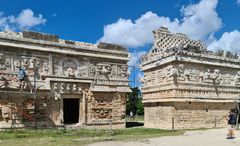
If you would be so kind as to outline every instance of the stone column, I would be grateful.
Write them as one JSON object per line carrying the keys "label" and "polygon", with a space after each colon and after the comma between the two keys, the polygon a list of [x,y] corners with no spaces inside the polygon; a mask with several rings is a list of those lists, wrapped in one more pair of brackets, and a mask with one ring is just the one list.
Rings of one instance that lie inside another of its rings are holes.
{"label": "stone column", "polygon": [[82,99],[83,105],[82,103],[83,107],[83,116],[84,120],[83,118],[83,123],[81,124],[86,124],[87,122],[87,113],[86,100],[86,94],[87,93],[83,92]]}

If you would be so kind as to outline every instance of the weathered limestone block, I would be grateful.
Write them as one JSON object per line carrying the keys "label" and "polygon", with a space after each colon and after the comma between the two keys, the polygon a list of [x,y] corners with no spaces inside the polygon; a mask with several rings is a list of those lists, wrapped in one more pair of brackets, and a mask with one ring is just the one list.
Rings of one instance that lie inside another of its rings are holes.
{"label": "weathered limestone block", "polygon": [[93,93],[93,100],[92,98],[89,108],[90,106],[91,116],[91,123],[100,126],[105,124],[106,125],[110,125],[108,124],[113,123],[118,124],[116,123],[122,124],[123,128],[125,124],[125,108],[126,100],[124,96],[126,96],[124,94],[114,93]]}
{"label": "weathered limestone block", "polygon": [[145,125],[147,127],[153,128],[170,129],[174,128],[175,129],[186,129],[203,128],[207,128],[222,127],[226,126],[227,122],[227,118],[229,110],[229,108],[234,108],[236,104],[230,103],[217,103],[219,104],[213,103],[191,102],[174,102],[168,103],[170,102],[166,103],[146,103],[145,106],[145,121],[147,121]]}

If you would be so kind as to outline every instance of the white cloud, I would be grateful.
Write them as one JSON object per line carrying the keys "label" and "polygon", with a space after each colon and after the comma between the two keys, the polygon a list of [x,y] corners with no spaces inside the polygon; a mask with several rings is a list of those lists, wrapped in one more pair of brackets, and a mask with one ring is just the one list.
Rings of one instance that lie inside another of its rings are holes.
{"label": "white cloud", "polygon": [[5,31],[8,27],[8,23],[7,25],[8,21],[8,18],[6,17],[4,17],[4,13],[2,12],[0,12],[0,30],[4,29]]}
{"label": "white cloud", "polygon": [[40,13],[38,16],[34,16],[34,14],[32,10],[28,9],[24,10],[23,10],[16,19],[16,23],[18,23],[21,29],[22,28],[30,28],[37,25],[43,24],[47,21],[46,20]]}
{"label": "white cloud", "polygon": [[237,0],[236,2],[239,6],[240,4],[240,0]]}
{"label": "white cloud", "polygon": [[104,36],[98,41],[108,42],[122,45],[128,47],[132,47],[132,48],[145,46],[147,44],[152,43],[153,39],[152,33],[151,33],[153,29],[155,29],[162,25],[159,24],[166,24],[170,23],[170,19],[169,18],[161,17],[157,16],[156,14],[151,12],[147,12],[139,18],[133,22],[132,20],[128,19],[124,19],[120,18],[116,23],[110,24],[104,27]]}
{"label": "white cloud", "polygon": [[144,73],[142,72],[138,72],[137,77],[137,79],[139,82],[143,82],[141,81],[144,77]]}
{"label": "white cloud", "polygon": [[[182,7],[180,11],[182,15],[182,19],[178,19],[176,18],[172,20],[168,17],[160,16],[152,12],[147,12],[137,19],[136,20],[124,19],[120,18],[117,22],[104,26],[104,34],[98,41],[113,43],[125,46],[126,47],[133,48],[142,47],[153,42],[152,30],[156,29],[162,26],[168,27],[170,31],[175,32],[182,32],[195,39],[202,39],[202,40],[206,39],[215,32],[221,28],[222,23],[216,11],[216,7],[219,0],[202,0],[197,4],[192,4],[185,7]],[[211,18],[211,21],[208,19]]]}
{"label": "white cloud", "polygon": [[26,10],[22,10],[18,16],[12,16],[14,15],[8,16],[4,16],[3,12],[0,12],[0,29],[3,30],[9,30],[7,29],[15,30],[30,29],[36,26],[40,25],[45,24],[47,20],[40,14],[36,16],[35,16],[33,11],[30,9],[24,9]]}
{"label": "white cloud", "polygon": [[240,39],[240,32],[237,30],[235,30],[231,32],[227,32],[223,33],[223,34],[219,40],[216,40],[214,41],[210,44],[209,44],[208,48],[212,50],[223,50],[232,51],[238,53],[239,53]]}
{"label": "white cloud", "polygon": [[[106,42],[111,43],[122,45],[129,48],[136,48],[145,46],[145,45],[153,43],[153,37],[152,30],[156,29],[162,26],[168,27],[170,31],[175,32],[181,32],[186,34],[190,37],[194,39],[198,39],[207,41],[209,38],[213,38],[215,32],[221,28],[222,24],[221,18],[217,15],[216,8],[219,0],[202,0],[196,4],[191,4],[185,7],[182,7],[180,11],[182,15],[182,19],[172,19],[168,17],[160,16],[150,11],[144,14],[135,20],[128,19],[124,19],[120,18],[117,22],[104,26],[104,34],[98,41]],[[135,66],[138,62],[140,57],[147,52],[140,51],[133,53],[132,57],[128,64],[131,66]],[[211,21],[208,19],[211,18]]]}
{"label": "white cloud", "polygon": [[221,18],[218,15],[216,11],[217,3],[218,5],[218,0],[201,0],[198,4],[186,6],[188,7],[182,7],[181,11],[184,17],[183,16],[183,20],[179,27],[179,31],[178,29],[177,31],[185,33],[192,38],[196,39],[200,39],[203,40],[208,38],[209,36],[210,35],[214,33],[221,28],[222,24]]}
{"label": "white cloud", "polygon": [[139,61],[138,63],[140,57],[145,54],[146,54],[146,51],[138,51],[140,52],[135,52],[131,54],[131,59],[128,63],[129,66],[134,66],[138,65]]}

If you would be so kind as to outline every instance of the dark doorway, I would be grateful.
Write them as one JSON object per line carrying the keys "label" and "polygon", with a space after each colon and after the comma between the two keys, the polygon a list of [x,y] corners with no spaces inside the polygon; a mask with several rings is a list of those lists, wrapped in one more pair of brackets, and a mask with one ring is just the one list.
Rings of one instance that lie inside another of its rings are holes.
{"label": "dark doorway", "polygon": [[67,99],[69,98],[64,98],[63,101],[63,112],[64,120],[64,124],[71,124],[78,123],[79,121],[79,99],[73,99],[71,98]]}

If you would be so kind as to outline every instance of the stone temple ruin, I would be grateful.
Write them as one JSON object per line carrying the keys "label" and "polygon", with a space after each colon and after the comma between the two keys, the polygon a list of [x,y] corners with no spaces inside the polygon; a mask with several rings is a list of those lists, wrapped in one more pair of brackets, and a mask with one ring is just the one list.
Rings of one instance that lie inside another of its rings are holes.
{"label": "stone temple ruin", "polygon": [[153,31],[154,35],[154,44],[151,50],[141,58],[141,68],[144,73],[142,92],[145,111],[145,127],[168,129],[197,128],[205,128],[226,126],[227,123],[226,118],[230,109],[235,108],[238,103],[239,105],[240,85],[240,57],[236,54],[230,52],[218,51],[214,52],[210,51],[199,41],[189,39],[186,35],[179,33],[176,34],[169,32],[167,28],[161,27],[160,29]]}
{"label": "stone temple ruin", "polygon": [[128,84],[128,68],[127,64],[129,57],[127,49],[117,45],[103,43],[99,43],[98,45],[60,39],[57,35],[46,34],[35,32],[25,31],[20,33],[12,32],[0,32],[0,128],[37,126],[40,127],[63,126],[67,124],[79,126],[84,126],[107,127],[111,122],[112,128],[121,128],[125,127],[125,111],[126,93],[130,91]]}

